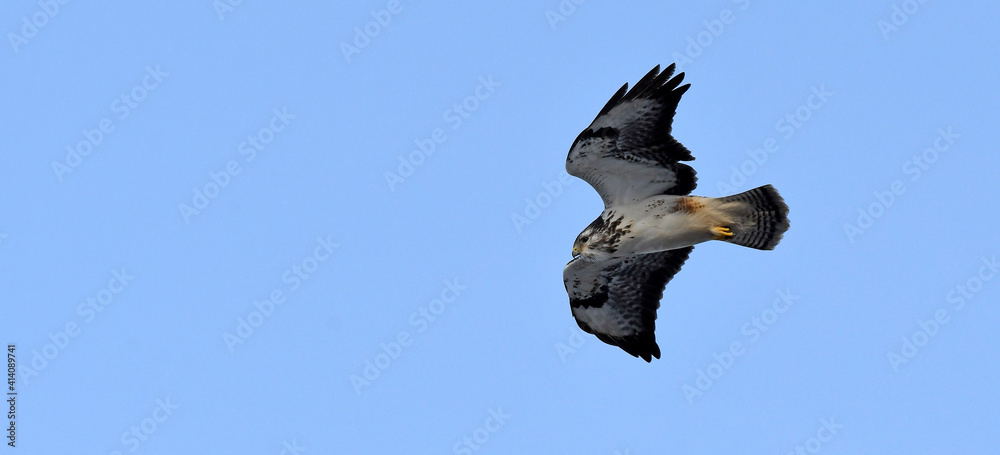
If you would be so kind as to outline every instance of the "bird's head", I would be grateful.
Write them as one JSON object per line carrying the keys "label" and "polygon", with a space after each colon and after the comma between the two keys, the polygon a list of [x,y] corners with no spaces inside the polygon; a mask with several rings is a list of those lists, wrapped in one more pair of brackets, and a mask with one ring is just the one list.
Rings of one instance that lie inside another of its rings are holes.
{"label": "bird's head", "polygon": [[609,242],[608,236],[605,231],[605,224],[603,218],[599,217],[582,231],[573,243],[572,257],[582,256],[586,259],[593,260],[601,260],[611,256],[614,251],[614,247]]}
{"label": "bird's head", "polygon": [[574,242],[572,252],[572,256],[575,258],[585,253],[588,249],[590,238],[593,233],[591,229],[588,228],[581,232],[578,236]]}

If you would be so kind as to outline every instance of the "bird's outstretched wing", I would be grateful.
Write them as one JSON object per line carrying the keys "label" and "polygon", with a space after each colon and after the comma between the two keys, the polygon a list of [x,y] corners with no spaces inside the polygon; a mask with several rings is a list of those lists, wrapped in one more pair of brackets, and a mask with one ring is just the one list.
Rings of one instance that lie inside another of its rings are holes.
{"label": "bird's outstretched wing", "polygon": [[632,355],[650,362],[653,357],[660,358],[660,350],[655,340],[655,321],[664,287],[679,270],[694,246],[668,251],[627,256],[605,261],[587,261],[578,257],[569,262],[564,270],[564,283],[570,299],[571,311],[581,329],[596,336],[607,344],[618,346]]}
{"label": "bird's outstretched wing", "polygon": [[607,207],[639,201],[658,194],[684,195],[690,193],[696,186],[695,171],[689,166],[678,161],[693,161],[692,153],[670,135],[672,122],[680,98],[690,86],[680,86],[684,73],[670,79],[675,67],[672,63],[662,72],[656,67],[648,73],[629,91],[627,83],[610,99],[591,124],[577,138],[568,153],[566,167],[568,173],[586,181],[597,190]]}

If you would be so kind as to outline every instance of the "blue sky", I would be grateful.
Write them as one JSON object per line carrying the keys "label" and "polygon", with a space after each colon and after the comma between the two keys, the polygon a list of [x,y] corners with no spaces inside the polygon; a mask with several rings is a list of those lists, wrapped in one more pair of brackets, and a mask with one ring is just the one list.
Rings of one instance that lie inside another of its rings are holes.
{"label": "blue sky", "polygon": [[[5,303],[0,331],[18,359],[16,442],[20,453],[172,454],[177,453],[582,453],[994,453],[1000,413],[997,256],[998,110],[997,4],[982,1],[951,5],[936,1],[757,2],[492,2],[437,4],[401,0],[285,5],[229,0],[148,4],[18,0],[0,6],[4,46],[0,88],[7,111],[0,129],[0,272]],[[571,316],[560,276],[575,237],[602,209],[597,193],[562,170],[569,145],[620,85],[676,60],[692,85],[679,106],[673,134],[697,156],[698,195],[718,196],[772,183],[790,206],[791,229],[773,253],[719,244],[700,245],[665,292],[656,327],[663,358],[648,364],[581,332]]]}

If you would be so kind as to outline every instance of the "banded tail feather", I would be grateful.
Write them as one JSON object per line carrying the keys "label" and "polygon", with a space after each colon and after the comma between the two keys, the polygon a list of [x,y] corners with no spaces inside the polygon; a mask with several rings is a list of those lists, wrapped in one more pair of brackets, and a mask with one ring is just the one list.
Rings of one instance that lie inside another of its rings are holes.
{"label": "banded tail feather", "polygon": [[734,235],[728,242],[760,250],[773,250],[789,227],[788,208],[783,199],[774,187],[770,185],[765,185],[745,192],[720,198],[723,203],[736,202],[743,203],[735,214],[736,218],[731,228]]}

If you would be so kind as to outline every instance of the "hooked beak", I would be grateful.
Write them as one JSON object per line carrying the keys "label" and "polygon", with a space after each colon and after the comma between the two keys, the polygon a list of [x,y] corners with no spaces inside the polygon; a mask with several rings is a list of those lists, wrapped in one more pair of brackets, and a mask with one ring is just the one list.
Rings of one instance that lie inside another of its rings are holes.
{"label": "hooked beak", "polygon": [[580,251],[579,247],[575,246],[574,246],[572,250],[572,257],[575,258],[579,256],[580,255]]}

